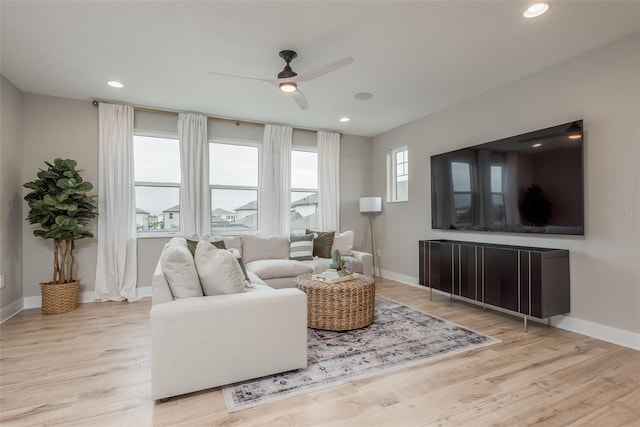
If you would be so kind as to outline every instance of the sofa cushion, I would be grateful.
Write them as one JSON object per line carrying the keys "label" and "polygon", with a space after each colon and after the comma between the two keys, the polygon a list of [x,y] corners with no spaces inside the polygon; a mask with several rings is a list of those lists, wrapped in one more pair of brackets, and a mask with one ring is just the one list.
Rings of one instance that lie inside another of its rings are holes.
{"label": "sofa cushion", "polygon": [[254,273],[250,271],[247,271],[247,273],[250,283],[254,285],[261,285],[268,286],[267,284]]}
{"label": "sofa cushion", "polygon": [[323,258],[317,257],[312,260],[308,261],[301,261],[306,265],[312,270],[311,272],[315,274],[321,273],[330,267],[332,260],[331,258]]}
{"label": "sofa cushion", "polygon": [[272,259],[270,260],[256,260],[246,263],[247,269],[255,274],[263,280],[285,277],[294,277],[303,274],[312,272],[312,268],[300,261],[285,259]]}
{"label": "sofa cushion", "polygon": [[253,284],[255,285],[251,288],[247,288],[246,291],[247,292],[258,292],[269,291],[273,291],[274,289],[269,286],[265,284],[264,285],[260,284]]}
{"label": "sofa cushion", "polygon": [[308,234],[306,235],[290,235],[290,253],[289,258],[293,260],[303,261],[304,260],[313,260],[313,248],[314,234]]}
{"label": "sofa cushion", "polygon": [[196,269],[201,283],[203,292],[205,296],[239,293],[244,292],[247,282],[235,257],[231,252],[219,249],[205,241],[200,241],[196,247],[195,260]]}
{"label": "sofa cushion", "polygon": [[331,254],[336,250],[340,251],[341,256],[346,256],[351,255],[351,250],[353,249],[354,241],[354,232],[350,230],[340,233],[335,233],[332,245]]}
{"label": "sofa cushion", "polygon": [[289,240],[288,236],[267,236],[245,235],[243,238],[242,248],[243,246],[242,257],[245,262],[245,265],[255,260],[274,259],[289,259]]}
{"label": "sofa cushion", "polygon": [[332,252],[331,253],[335,233],[333,231],[329,232],[318,232],[307,229],[305,234],[314,234],[314,246],[313,255],[324,258],[331,258]]}
{"label": "sofa cushion", "polygon": [[184,244],[174,241],[165,246],[160,259],[161,266],[174,299],[186,298],[203,296],[203,292],[193,258],[186,245],[186,241]]}

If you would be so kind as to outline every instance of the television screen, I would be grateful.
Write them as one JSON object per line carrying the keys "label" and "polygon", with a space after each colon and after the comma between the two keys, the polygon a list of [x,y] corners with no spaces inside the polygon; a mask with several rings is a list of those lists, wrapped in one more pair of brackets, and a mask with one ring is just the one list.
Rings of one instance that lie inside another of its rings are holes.
{"label": "television screen", "polygon": [[583,146],[583,121],[579,120],[568,123],[463,149],[431,156],[431,205],[433,229],[576,235],[584,235]]}

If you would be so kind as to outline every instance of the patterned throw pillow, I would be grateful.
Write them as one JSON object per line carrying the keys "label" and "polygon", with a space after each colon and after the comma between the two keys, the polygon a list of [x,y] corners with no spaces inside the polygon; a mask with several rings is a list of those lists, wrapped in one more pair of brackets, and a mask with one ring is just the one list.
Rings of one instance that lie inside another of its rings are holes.
{"label": "patterned throw pillow", "polygon": [[290,235],[290,254],[289,258],[292,260],[296,260],[300,261],[305,260],[313,260],[314,236],[313,234],[309,234],[305,235]]}

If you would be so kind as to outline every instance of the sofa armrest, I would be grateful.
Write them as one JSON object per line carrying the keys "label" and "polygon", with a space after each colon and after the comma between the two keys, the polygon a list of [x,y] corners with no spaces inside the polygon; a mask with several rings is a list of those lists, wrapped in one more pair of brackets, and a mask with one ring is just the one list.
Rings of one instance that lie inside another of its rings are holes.
{"label": "sofa armrest", "polygon": [[151,310],[151,359],[152,399],[160,399],[307,366],[307,299],[305,293],[295,288],[278,290],[182,299],[154,305]]}
{"label": "sofa armrest", "polygon": [[351,256],[362,263],[363,269],[363,274],[369,276],[374,276],[373,265],[373,259],[372,255],[366,252],[351,250]]}

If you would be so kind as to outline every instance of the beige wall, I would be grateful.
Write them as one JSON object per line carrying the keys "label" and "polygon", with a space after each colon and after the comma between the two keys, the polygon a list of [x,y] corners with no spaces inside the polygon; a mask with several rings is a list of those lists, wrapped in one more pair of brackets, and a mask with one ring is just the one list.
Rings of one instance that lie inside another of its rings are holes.
{"label": "beige wall", "polygon": [[[640,162],[640,36],[636,34],[525,78],[443,111],[411,123],[374,138],[373,147],[374,193],[384,194],[386,186],[385,162],[388,149],[408,144],[410,156],[409,203],[385,204],[382,215],[376,218],[376,234],[382,254],[381,265],[389,274],[417,284],[418,262],[418,240],[439,238],[569,249],[571,260],[571,317],[626,331],[640,333],[640,176],[638,171]],[[484,233],[432,231],[430,225],[430,195],[429,160],[431,155],[584,118],[585,146],[586,237],[556,237]]]}
{"label": "beige wall", "polygon": [[5,287],[0,290],[0,310],[21,299],[23,294],[22,285],[22,229],[24,224],[22,212],[22,118],[22,93],[7,79],[0,74],[0,274],[4,274]]}
{"label": "beige wall", "polygon": [[[80,168],[85,169],[84,177],[97,187],[97,172],[98,110],[88,102],[25,93],[23,102],[24,128],[24,157],[21,181],[31,180],[45,161],[58,157],[68,157],[77,160]],[[361,235],[362,219],[355,206],[358,197],[369,192],[371,188],[371,175],[369,166],[371,157],[371,138],[343,135],[341,155],[342,208],[340,218],[343,229],[354,229],[356,233],[356,244]],[[24,242],[24,254],[29,254],[29,259],[37,261],[23,267],[24,297],[40,295],[39,282],[49,280],[52,254],[48,243],[31,235],[33,227],[26,223],[20,225]],[[209,119],[208,130],[211,137],[262,142],[263,125],[254,123],[220,119]],[[150,286],[153,270],[167,238],[138,238],[138,286]],[[78,241],[77,251],[78,277],[82,278],[83,291],[94,291],[97,239]],[[168,113],[136,112],[134,126],[136,130],[177,135],[177,114]],[[293,145],[316,146],[316,132],[295,129],[293,133]],[[26,207],[19,216],[26,216]],[[93,228],[97,235],[97,225]]]}
{"label": "beige wall", "polygon": [[[57,157],[75,159],[78,163],[78,169],[84,170],[81,175],[97,189],[98,163],[97,151],[98,131],[98,111],[90,102],[30,94],[23,94],[23,182],[34,180],[39,169],[46,167],[43,161],[51,161]],[[53,246],[52,241],[34,237],[32,233],[36,227],[24,222],[23,229],[24,258],[23,275],[23,291],[25,297],[40,295],[39,283],[52,280]],[[94,290],[97,239],[77,240],[75,253],[77,277],[81,280],[81,292]],[[21,214],[25,219],[27,212],[27,207],[25,203]],[[94,220],[93,229],[97,236],[97,224]]]}

